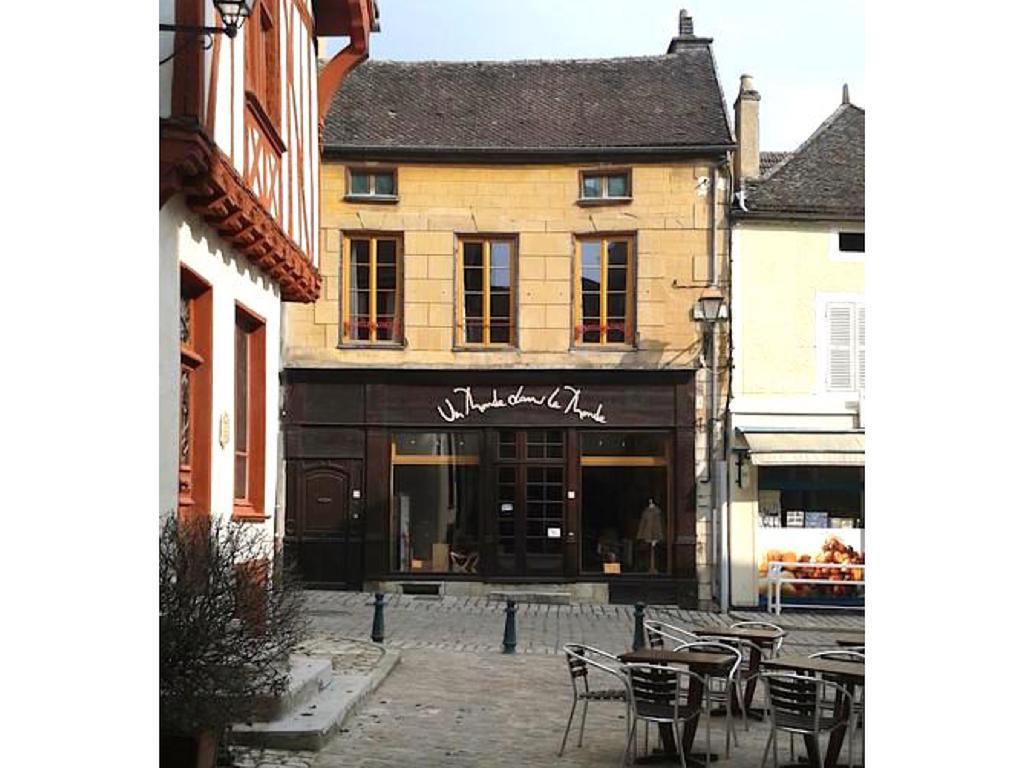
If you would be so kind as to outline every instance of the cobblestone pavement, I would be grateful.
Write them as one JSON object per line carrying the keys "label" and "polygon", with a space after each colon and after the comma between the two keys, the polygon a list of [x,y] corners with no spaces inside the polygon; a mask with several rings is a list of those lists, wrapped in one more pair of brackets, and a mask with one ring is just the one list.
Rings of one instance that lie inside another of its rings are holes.
{"label": "cobblestone pavement", "polygon": [[[599,702],[589,709],[583,748],[575,747],[580,712],[563,758],[556,756],[571,702],[571,690],[560,648],[566,642],[581,641],[616,653],[628,649],[633,637],[633,607],[618,605],[520,605],[517,616],[518,652],[510,656],[500,653],[504,622],[504,604],[473,598],[428,598],[404,595],[386,595],[385,646],[402,649],[402,661],[368,701],[318,754],[256,750],[245,753],[237,765],[251,768],[388,768],[392,766],[571,766],[618,766],[625,738],[624,706]],[[373,596],[365,593],[308,592],[308,598],[319,643],[344,645],[346,638],[367,637],[372,622]],[[834,646],[833,633],[864,628],[862,615],[793,613],[769,619],[789,629],[785,648],[797,654]],[[751,720],[749,732],[740,728],[740,746],[728,761],[724,759],[724,718],[712,718],[712,750],[721,754],[718,765],[739,768],[759,766],[768,731],[764,725]],[[648,609],[648,617],[686,626],[706,626],[768,616],[737,611],[728,615],[654,607]],[[783,739],[779,759],[788,760],[788,740]],[[704,744],[704,720],[696,743],[698,750]]]}
{"label": "cobblestone pavement", "polygon": [[[424,648],[482,652],[500,650],[505,619],[505,603],[479,598],[436,597],[389,594],[385,597],[385,644],[400,649]],[[634,621],[632,605],[578,605],[519,604],[517,612],[517,652],[529,654],[559,654],[566,642],[581,642],[617,652],[628,650],[632,642]],[[672,607],[647,607],[646,617],[685,627],[727,625],[739,620],[762,619],[781,625],[789,631],[784,646],[799,654],[834,646],[832,635],[836,632],[864,629],[863,614],[786,612],[777,617],[755,612],[733,612],[725,614],[684,610]],[[309,591],[306,598],[317,629],[359,638],[369,638],[373,610],[373,596],[369,593]]]}
{"label": "cobblestone pavement", "polygon": [[[537,766],[612,768],[619,765],[625,740],[624,704],[596,702],[589,709],[582,749],[576,746],[581,713],[579,709],[564,757],[556,756],[570,708],[571,691],[564,659],[547,654],[515,655],[430,649],[403,650],[403,660],[363,709],[348,721],[344,731],[331,740],[312,762],[310,768],[396,768],[405,766],[467,768],[475,767],[510,768]],[[767,726],[751,720],[749,732],[738,725],[740,745],[726,761],[724,754],[725,718],[711,718],[711,749],[719,755],[722,768],[758,768],[768,735]],[[694,748],[698,753],[705,743],[706,716],[701,722]],[[784,736],[780,745],[780,763],[788,759],[788,740]],[[657,739],[652,728],[650,743],[652,749]]]}

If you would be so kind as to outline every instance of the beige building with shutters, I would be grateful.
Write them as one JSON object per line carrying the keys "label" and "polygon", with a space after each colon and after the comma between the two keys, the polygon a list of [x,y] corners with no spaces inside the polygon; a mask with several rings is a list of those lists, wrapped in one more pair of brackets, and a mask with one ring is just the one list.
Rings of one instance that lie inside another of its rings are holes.
{"label": "beige building with shutters", "polygon": [[[864,560],[864,390],[865,386],[864,215],[864,111],[850,103],[845,89],[840,107],[794,152],[759,152],[758,110],[760,98],[749,76],[744,76],[735,104],[737,133],[737,199],[732,210],[732,331],[734,363],[729,411],[728,514],[729,570],[725,576],[731,606],[750,607],[763,598],[768,561],[793,562],[797,577],[830,578],[838,572],[820,565],[840,561],[836,541],[843,545],[842,558]],[[862,605],[863,592],[835,578],[835,583],[786,585],[783,602],[812,605]]]}

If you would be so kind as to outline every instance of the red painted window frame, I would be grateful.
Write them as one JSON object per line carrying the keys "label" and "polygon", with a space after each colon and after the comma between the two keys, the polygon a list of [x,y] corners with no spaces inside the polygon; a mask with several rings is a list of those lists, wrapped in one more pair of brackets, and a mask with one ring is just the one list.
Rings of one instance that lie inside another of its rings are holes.
{"label": "red painted window frame", "polygon": [[245,27],[245,87],[248,103],[268,134],[280,145],[281,109],[281,76],[278,14],[277,3],[269,0],[257,0]]}
{"label": "red painted window frame", "polygon": [[[263,318],[236,302],[235,325],[236,350],[239,333],[247,337],[246,400],[243,405],[236,398],[234,423],[236,434],[240,406],[245,408],[246,420],[246,443],[244,452],[240,452],[233,440],[232,468],[233,488],[233,518],[240,520],[265,520],[266,403],[266,323]],[[240,453],[245,453],[247,466],[244,496],[239,498],[238,493],[235,464]],[[236,360],[235,369],[237,378],[238,365]]]}
{"label": "red painted window frame", "polygon": [[191,460],[187,466],[180,463],[180,449],[178,454],[179,470],[178,515],[183,518],[210,514],[212,430],[212,377],[213,357],[212,334],[212,290],[209,284],[185,266],[180,266],[180,301],[191,301],[191,344],[180,344],[181,366],[190,370],[190,432]]}

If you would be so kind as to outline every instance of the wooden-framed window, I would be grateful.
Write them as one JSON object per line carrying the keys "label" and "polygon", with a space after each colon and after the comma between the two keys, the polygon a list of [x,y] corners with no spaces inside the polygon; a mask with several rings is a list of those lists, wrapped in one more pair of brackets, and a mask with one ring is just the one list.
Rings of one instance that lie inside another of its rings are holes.
{"label": "wooden-framed window", "polygon": [[181,517],[210,513],[212,374],[212,290],[208,284],[183,266],[180,272],[179,326],[180,330],[179,428],[179,475],[178,512]]}
{"label": "wooden-framed window", "polygon": [[401,273],[402,243],[399,236],[392,234],[360,234],[345,235],[342,262],[342,343],[402,344],[401,311]]}
{"label": "wooden-framed window", "polygon": [[244,519],[264,519],[264,489],[266,442],[266,328],[264,320],[236,303],[235,331],[234,466],[234,517]]}
{"label": "wooden-framed window", "polygon": [[516,238],[506,236],[488,237],[464,237],[459,240],[457,267],[457,284],[458,290],[457,345],[466,347],[485,346],[516,346]]}
{"label": "wooden-framed window", "polygon": [[261,111],[275,131],[279,131],[281,123],[281,89],[279,43],[280,28],[277,22],[277,0],[255,0],[250,17],[244,26],[245,34],[245,77],[247,100]]}
{"label": "wooden-framed window", "polygon": [[580,185],[578,202],[581,204],[607,202],[628,202],[631,198],[632,193],[631,184],[631,173],[629,169],[622,169],[606,170],[594,171],[581,171],[579,178]]}
{"label": "wooden-framed window", "polygon": [[633,345],[636,308],[635,277],[635,249],[633,236],[606,235],[591,237],[579,237],[576,242],[574,309],[575,326],[574,341],[577,345]]}
{"label": "wooden-framed window", "polygon": [[397,169],[391,168],[347,168],[347,176],[346,199],[394,203],[398,201]]}

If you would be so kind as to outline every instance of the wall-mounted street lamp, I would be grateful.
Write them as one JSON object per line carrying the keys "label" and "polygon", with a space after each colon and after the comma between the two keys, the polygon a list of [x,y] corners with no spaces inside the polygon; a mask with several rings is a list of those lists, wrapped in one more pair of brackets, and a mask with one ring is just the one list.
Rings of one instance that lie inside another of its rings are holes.
{"label": "wall-mounted street lamp", "polygon": [[724,303],[724,295],[718,286],[708,286],[698,299],[695,309],[695,319],[703,320],[706,323],[712,324],[720,319],[721,309]]}
{"label": "wall-mounted street lamp", "polygon": [[[229,38],[235,38],[239,29],[246,19],[250,17],[255,0],[212,0],[223,22],[223,27],[198,25],[160,24],[159,28],[161,32],[176,32],[193,33],[197,39],[204,36],[209,37],[210,43],[203,47],[207,49],[212,42],[212,35],[223,33]],[[159,62],[163,64],[187,46],[181,46]]]}
{"label": "wall-mounted street lamp", "polygon": [[187,25],[160,24],[160,31],[171,31],[194,32],[198,34],[211,34],[222,33],[233,39],[245,20],[251,15],[252,7],[254,0],[213,0],[214,5],[221,17],[224,24],[223,28],[219,27]]}

